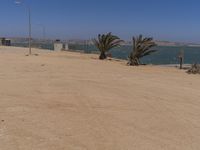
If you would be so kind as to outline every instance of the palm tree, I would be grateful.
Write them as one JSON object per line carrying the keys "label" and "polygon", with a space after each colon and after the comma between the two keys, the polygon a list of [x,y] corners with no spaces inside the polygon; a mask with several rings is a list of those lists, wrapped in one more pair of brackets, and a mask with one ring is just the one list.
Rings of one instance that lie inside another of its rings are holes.
{"label": "palm tree", "polygon": [[120,38],[118,36],[112,35],[111,31],[110,33],[104,34],[101,35],[101,34],[98,35],[98,39],[94,39],[93,42],[96,47],[97,47],[100,52],[100,54],[99,59],[103,60],[107,58],[106,53],[107,52],[111,49],[116,47],[120,46],[121,42],[123,42],[123,40],[120,40]]}
{"label": "palm tree", "polygon": [[154,43],[153,38],[143,38],[142,34],[137,37],[133,37],[133,50],[129,56],[129,60],[128,64],[133,66],[137,66],[141,64],[140,60],[142,57],[147,56],[154,52],[156,52],[156,50],[151,49],[156,46],[157,46],[155,42]]}

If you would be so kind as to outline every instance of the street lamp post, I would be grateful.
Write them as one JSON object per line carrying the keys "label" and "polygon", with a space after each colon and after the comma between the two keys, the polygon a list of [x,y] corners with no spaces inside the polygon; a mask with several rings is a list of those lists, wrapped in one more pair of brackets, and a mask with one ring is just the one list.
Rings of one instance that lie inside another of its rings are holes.
{"label": "street lamp post", "polygon": [[42,24],[38,24],[40,27],[41,25],[42,31],[42,37],[45,42],[46,38],[46,26]]}
{"label": "street lamp post", "polygon": [[32,34],[31,21],[31,10],[29,5],[28,9],[29,13],[29,55],[33,54],[32,53],[31,44]]}
{"label": "street lamp post", "polygon": [[[29,20],[29,55],[33,54],[32,53],[31,43],[32,37],[32,31],[31,18],[31,9],[29,5],[26,5],[28,10],[28,14],[29,18],[28,16]],[[23,3],[22,2],[21,0],[16,0],[15,3],[19,5]]]}
{"label": "street lamp post", "polygon": [[46,29],[44,25],[43,28],[43,40],[46,40]]}

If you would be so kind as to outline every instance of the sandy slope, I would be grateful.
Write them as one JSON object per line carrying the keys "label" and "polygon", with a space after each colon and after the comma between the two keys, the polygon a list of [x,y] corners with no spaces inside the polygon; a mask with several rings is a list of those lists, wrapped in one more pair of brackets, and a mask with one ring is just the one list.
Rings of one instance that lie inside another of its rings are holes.
{"label": "sandy slope", "polygon": [[149,67],[127,67],[124,62],[99,61],[95,55],[87,55],[63,52],[58,53],[33,50],[40,56],[35,56],[25,57],[26,50],[21,48],[10,48],[0,47],[0,150],[196,150],[200,149],[200,76],[196,75],[189,75],[173,68]]}

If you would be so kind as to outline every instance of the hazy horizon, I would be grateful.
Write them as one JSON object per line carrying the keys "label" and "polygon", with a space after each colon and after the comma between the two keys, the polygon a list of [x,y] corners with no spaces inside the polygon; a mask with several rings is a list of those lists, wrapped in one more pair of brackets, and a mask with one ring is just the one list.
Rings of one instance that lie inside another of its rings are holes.
{"label": "hazy horizon", "polygon": [[[37,0],[24,0],[24,4],[31,6],[32,18],[32,22],[33,38],[42,38],[42,25],[46,27],[46,37],[53,39],[57,38],[64,39],[90,39],[96,37],[97,33],[111,32],[119,36],[125,40],[130,40],[132,36],[140,34],[153,37],[155,40],[177,42],[191,42],[200,43],[200,29],[199,31],[200,22],[197,18],[200,11],[198,7],[200,2],[196,0],[183,0],[181,1],[177,0],[171,1],[173,0],[166,1],[154,0],[150,2],[147,0],[142,1],[130,0],[118,1],[110,0],[108,1],[104,0],[98,1],[90,0],[86,0],[83,2],[80,0],[45,0],[41,1]],[[27,37],[28,19],[27,10],[24,5],[16,5],[13,0],[1,0],[0,11],[1,9],[0,36],[13,37]]]}

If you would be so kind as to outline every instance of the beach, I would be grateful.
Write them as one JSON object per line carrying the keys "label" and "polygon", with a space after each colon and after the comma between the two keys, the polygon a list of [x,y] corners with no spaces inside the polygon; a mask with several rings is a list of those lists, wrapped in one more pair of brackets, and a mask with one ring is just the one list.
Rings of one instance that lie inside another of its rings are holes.
{"label": "beach", "polygon": [[98,60],[98,55],[92,54],[85,54],[70,52],[56,52],[44,50],[33,49],[33,53],[39,55],[25,56],[28,52],[27,48],[5,47],[0,47],[0,150],[108,150],[196,150],[200,148],[200,75],[188,75],[185,71],[173,67],[149,66],[131,67],[126,65],[126,61],[120,61],[110,60],[102,61]]}

